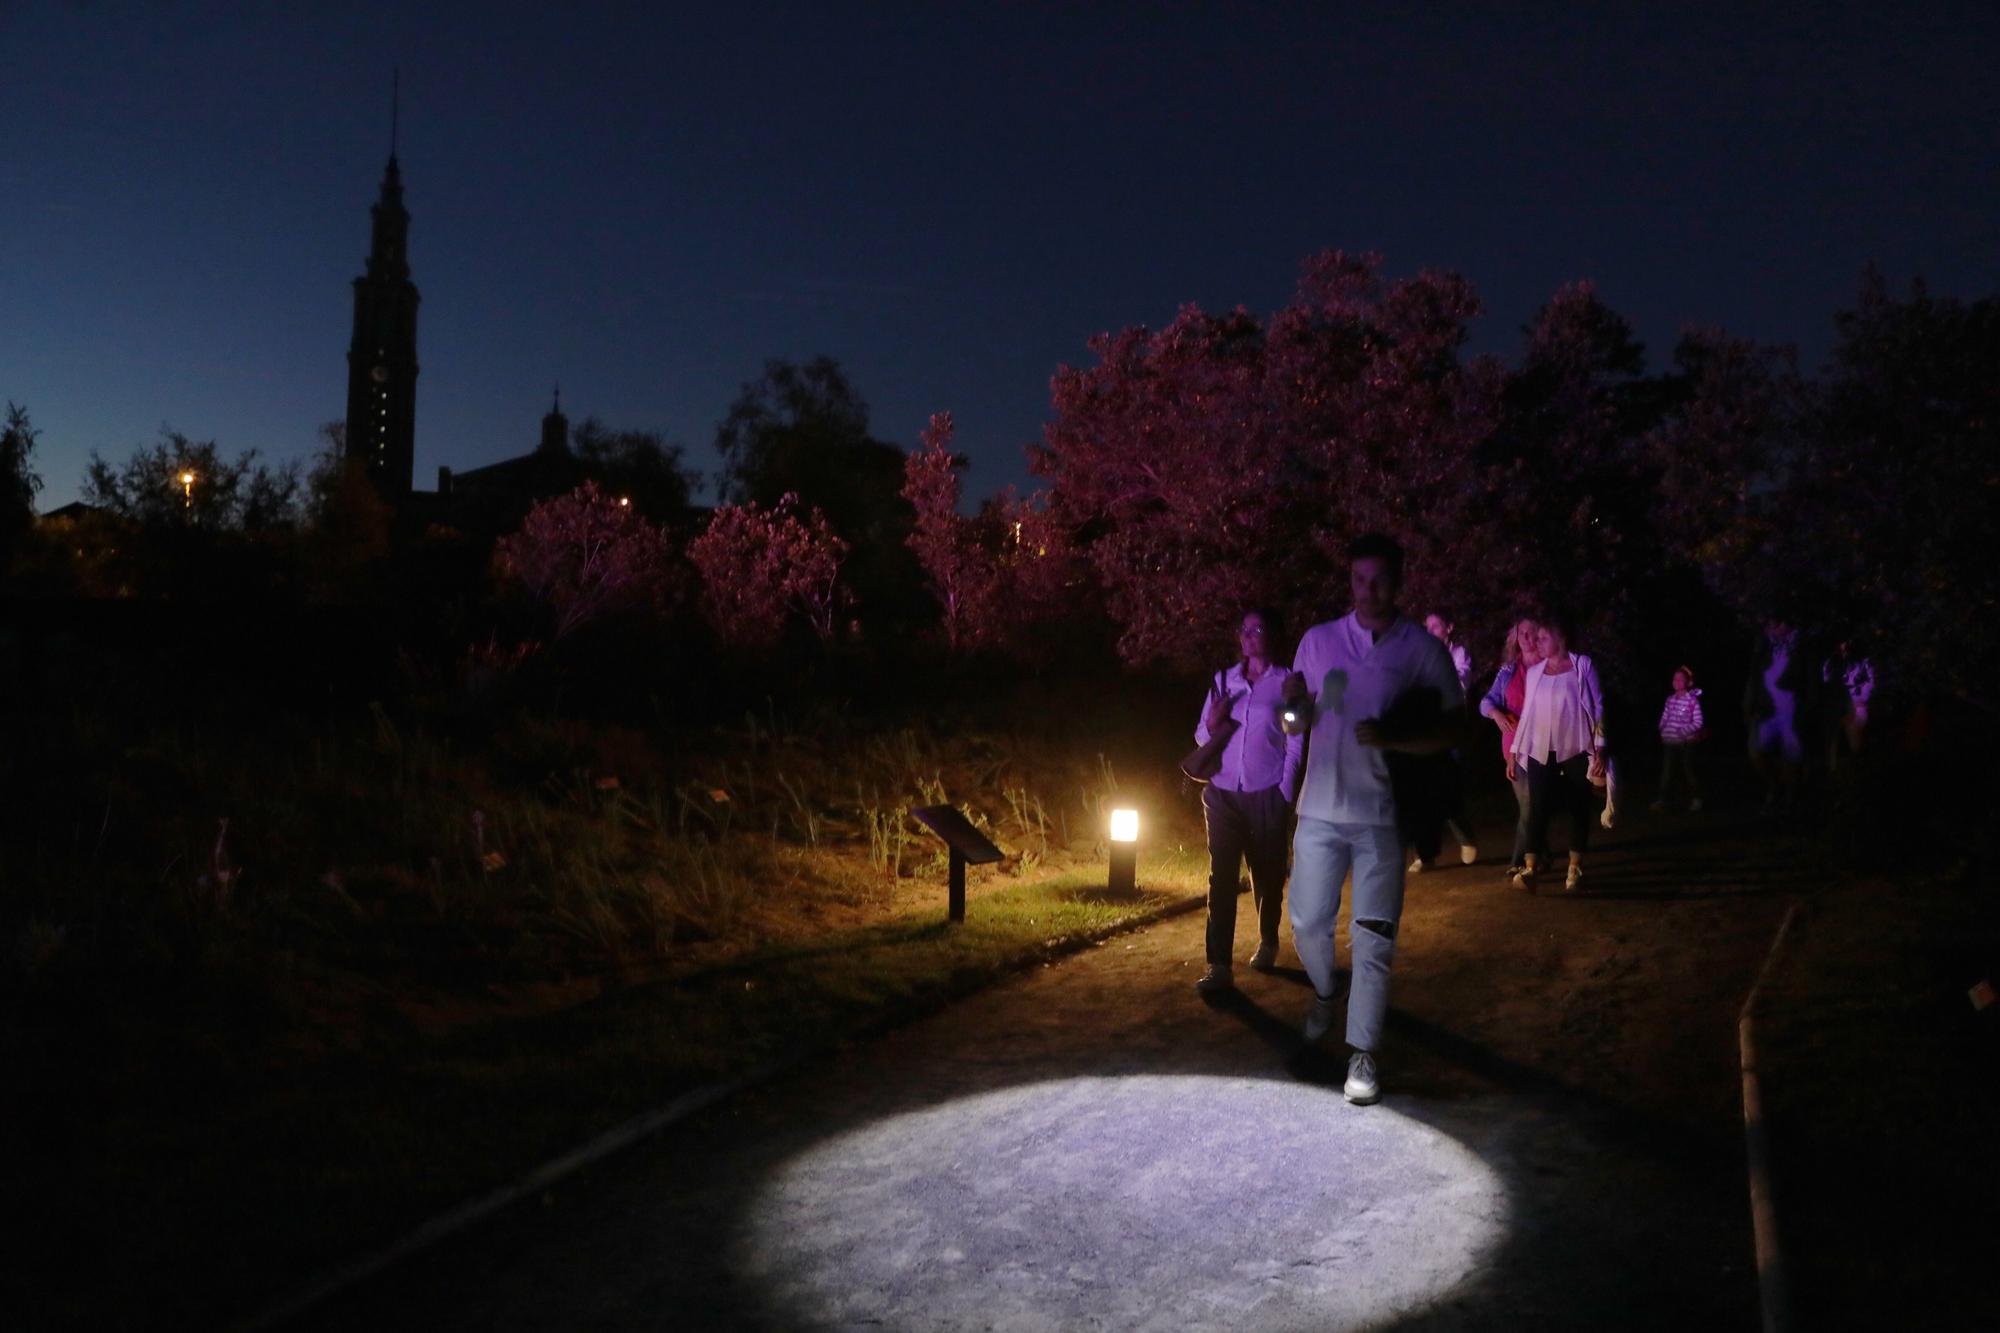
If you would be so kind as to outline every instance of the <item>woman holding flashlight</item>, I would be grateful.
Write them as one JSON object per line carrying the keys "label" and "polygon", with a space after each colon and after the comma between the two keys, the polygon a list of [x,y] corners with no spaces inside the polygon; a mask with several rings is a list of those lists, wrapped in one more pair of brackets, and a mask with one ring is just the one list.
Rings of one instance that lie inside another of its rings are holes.
{"label": "woman holding flashlight", "polygon": [[1257,608],[1244,612],[1237,623],[1238,661],[1214,674],[1194,735],[1201,746],[1233,722],[1236,726],[1223,751],[1220,766],[1202,793],[1210,863],[1205,970],[1195,985],[1204,993],[1231,989],[1233,942],[1241,866],[1247,860],[1259,925],[1259,945],[1248,961],[1252,968],[1267,972],[1275,966],[1289,848],[1291,807],[1297,793],[1303,736],[1287,734],[1282,724],[1285,687],[1293,672],[1281,660],[1283,621],[1273,609]]}

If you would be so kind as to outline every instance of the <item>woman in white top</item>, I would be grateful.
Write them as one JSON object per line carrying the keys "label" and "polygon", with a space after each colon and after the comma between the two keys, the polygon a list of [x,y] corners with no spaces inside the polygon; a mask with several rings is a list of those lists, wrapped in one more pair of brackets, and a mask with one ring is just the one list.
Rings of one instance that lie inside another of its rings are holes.
{"label": "woman in white top", "polygon": [[1237,725],[1223,752],[1220,768],[1203,792],[1205,827],[1211,862],[1206,941],[1206,969],[1196,984],[1204,993],[1232,987],[1232,954],[1241,864],[1248,862],[1261,940],[1248,965],[1265,972],[1276,966],[1283,888],[1288,866],[1292,804],[1297,795],[1304,737],[1284,734],[1281,723],[1285,687],[1293,673],[1281,657],[1283,629],[1277,612],[1260,608],[1244,612],[1238,624],[1239,661],[1214,675],[1195,732],[1197,744],[1204,744],[1230,720]]}
{"label": "woman in white top", "polygon": [[[1529,668],[1522,707],[1507,765],[1510,781],[1525,769],[1529,788],[1529,847],[1545,848],[1550,821],[1558,809],[1568,815],[1570,830],[1569,864],[1564,888],[1575,889],[1582,878],[1582,855],[1587,849],[1593,819],[1592,780],[1603,776],[1602,693],[1591,658],[1569,651],[1570,626],[1559,617],[1545,617],[1539,631],[1543,660]],[[1529,851],[1517,882],[1532,890],[1536,878],[1538,853]]]}

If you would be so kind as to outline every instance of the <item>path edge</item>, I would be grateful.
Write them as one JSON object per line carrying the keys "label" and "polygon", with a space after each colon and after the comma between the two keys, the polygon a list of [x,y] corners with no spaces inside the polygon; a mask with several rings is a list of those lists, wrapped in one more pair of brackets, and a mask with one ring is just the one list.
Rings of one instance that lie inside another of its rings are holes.
{"label": "path edge", "polygon": [[1793,1325],[1785,1257],[1780,1238],[1772,1176],[1770,1138],[1764,1114],[1755,1035],[1755,1012],[1763,987],[1797,917],[1805,906],[1804,899],[1794,899],[1786,911],[1755,980],[1738,1014],[1738,1035],[1748,1187],[1763,1328],[1766,1333],[1789,1333]]}
{"label": "path edge", "polygon": [[226,1325],[234,1333],[260,1333],[284,1327],[328,1299],[366,1281],[594,1163],[636,1145],[679,1122],[849,1042],[871,1040],[932,1015],[968,997],[1029,970],[1076,954],[1118,936],[1142,930],[1205,906],[1206,892],[1169,900],[1140,915],[1115,924],[1068,936],[1023,955],[972,984],[947,985],[938,994],[893,1008],[841,1034],[798,1047],[731,1078],[696,1086],[660,1107],[632,1117],[597,1134],[506,1184],[433,1216],[388,1245],[317,1275],[247,1318]]}

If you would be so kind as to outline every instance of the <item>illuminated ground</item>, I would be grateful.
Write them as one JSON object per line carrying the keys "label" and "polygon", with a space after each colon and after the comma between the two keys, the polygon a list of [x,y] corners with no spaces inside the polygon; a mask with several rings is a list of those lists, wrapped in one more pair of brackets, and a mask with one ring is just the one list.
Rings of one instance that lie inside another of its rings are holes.
{"label": "illuminated ground", "polygon": [[1506,1190],[1494,1171],[1447,1134],[1393,1111],[1352,1115],[1332,1090],[1287,1081],[1134,1075],[1030,1083],[878,1121],[818,1145],[786,1164],[755,1194],[733,1262],[742,1282],[803,1324],[916,1327],[1353,1327],[1429,1304],[1475,1273],[1506,1232]]}
{"label": "illuminated ground", "polygon": [[1342,1053],[1305,1049],[1295,1031],[1307,993],[1300,973],[1239,974],[1240,994],[1212,1006],[1194,996],[1202,918],[1187,915],[996,988],[887,1038],[858,1045],[735,1100],[400,1268],[314,1315],[317,1327],[463,1329],[913,1328],[1464,1329],[1753,1328],[1757,1318],[1734,1095],[1734,1010],[1769,939],[1779,900],[1731,887],[1783,873],[1746,850],[1639,836],[1605,858],[1594,899],[1529,898],[1506,891],[1486,866],[1413,881],[1379,1107],[1351,1108],[1338,1098]]}

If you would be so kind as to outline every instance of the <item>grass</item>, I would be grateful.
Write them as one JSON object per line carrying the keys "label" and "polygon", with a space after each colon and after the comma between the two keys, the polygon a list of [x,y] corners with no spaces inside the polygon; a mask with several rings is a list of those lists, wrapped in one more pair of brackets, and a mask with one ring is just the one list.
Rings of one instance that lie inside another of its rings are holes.
{"label": "grass", "polygon": [[[130,730],[89,717],[41,719],[19,727],[10,784],[0,858],[0,930],[7,932],[5,1056],[34,1092],[20,1128],[35,1148],[9,1192],[10,1222],[35,1238],[0,1267],[0,1298],[38,1324],[201,1324],[227,1318],[685,1088],[918,1011],[1202,890],[1200,833],[1161,791],[1120,786],[1095,740],[796,724],[769,711],[736,728],[670,735],[523,718],[494,736],[462,739],[378,711],[342,725],[277,723],[252,733],[182,722]],[[909,805],[955,802],[1012,855],[1002,866],[973,868],[967,924],[945,926],[942,847],[906,818]],[[1094,813],[1116,795],[1152,810],[1157,837],[1137,898],[1107,896]],[[46,1275],[82,1271],[95,1280],[57,1288]]]}

